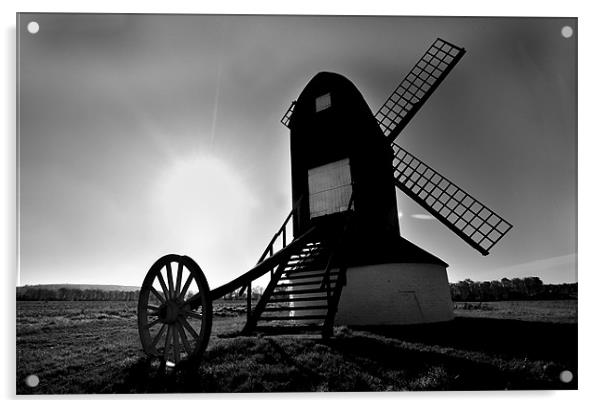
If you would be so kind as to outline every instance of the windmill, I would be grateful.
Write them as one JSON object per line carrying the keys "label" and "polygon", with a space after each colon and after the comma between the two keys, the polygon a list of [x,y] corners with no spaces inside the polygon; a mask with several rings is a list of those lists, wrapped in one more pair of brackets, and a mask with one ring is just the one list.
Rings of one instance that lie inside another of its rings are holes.
{"label": "windmill", "polygon": [[[332,335],[334,325],[393,325],[438,322],[453,319],[453,313],[445,262],[400,236],[395,189],[402,191],[474,249],[485,255],[513,226],[457,185],[396,143],[397,137],[463,56],[466,51],[438,37],[374,115],[353,83],[338,73],[320,72],[312,78],[281,120],[290,131],[293,208],[266,248],[255,267],[232,281],[210,291],[202,270],[190,257],[176,255],[165,255],[151,267],[142,286],[138,310],[140,335],[145,352],[177,362],[186,357],[197,358],[207,346],[212,318],[211,301],[235,290],[247,293],[247,320],[242,332],[300,330],[318,329],[326,337]],[[268,272],[271,280],[254,308],[251,301],[251,283]],[[186,299],[186,294],[194,281],[197,294]],[[177,270],[175,284],[172,270]]]}
{"label": "windmill", "polygon": [[[281,122],[291,130],[291,159],[293,170],[293,200],[300,200],[295,229],[297,235],[316,223],[330,221],[328,228],[337,230],[336,223],[326,219],[336,217],[348,200],[355,205],[354,233],[348,233],[344,291],[335,291],[338,300],[336,322],[351,325],[422,323],[448,320],[453,317],[444,262],[400,237],[394,189],[398,188],[446,226],[469,245],[484,255],[509,231],[511,225],[464,190],[396,143],[397,137],[463,56],[465,50],[439,38],[433,43],[373,116],[359,92],[348,80],[338,74],[320,73],[313,78],[296,101],[291,104]],[[305,304],[317,306],[317,302],[307,302],[303,293],[298,291],[299,296],[292,305],[300,307]],[[299,317],[310,318],[311,312],[296,312]],[[289,284],[301,282],[299,273]]]}

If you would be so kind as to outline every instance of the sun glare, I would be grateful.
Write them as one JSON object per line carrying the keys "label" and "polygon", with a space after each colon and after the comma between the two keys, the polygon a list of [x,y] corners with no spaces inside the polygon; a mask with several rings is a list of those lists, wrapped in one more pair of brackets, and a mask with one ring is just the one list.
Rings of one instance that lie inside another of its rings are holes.
{"label": "sun glare", "polygon": [[199,257],[196,260],[205,271],[207,275],[218,274],[213,280],[223,281],[227,276],[241,274],[249,261],[244,256],[245,241],[252,233],[252,213],[256,207],[257,201],[237,170],[219,158],[207,156],[189,158],[177,161],[167,168],[158,180],[153,199],[160,222],[159,226],[163,250]]}

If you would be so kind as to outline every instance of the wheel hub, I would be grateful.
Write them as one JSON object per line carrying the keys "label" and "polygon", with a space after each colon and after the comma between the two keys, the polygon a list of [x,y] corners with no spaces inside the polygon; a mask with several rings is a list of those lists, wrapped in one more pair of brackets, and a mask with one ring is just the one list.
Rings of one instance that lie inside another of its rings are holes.
{"label": "wheel hub", "polygon": [[159,318],[165,323],[171,324],[177,321],[179,315],[184,314],[180,304],[174,300],[169,300],[163,305],[162,305],[159,311]]}

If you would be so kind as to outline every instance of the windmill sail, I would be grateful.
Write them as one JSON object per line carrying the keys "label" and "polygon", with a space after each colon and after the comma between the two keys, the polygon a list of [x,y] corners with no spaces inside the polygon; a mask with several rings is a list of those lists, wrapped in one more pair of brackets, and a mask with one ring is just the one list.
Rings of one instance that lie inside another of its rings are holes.
{"label": "windmill sail", "polygon": [[464,54],[465,50],[438,38],[420,59],[378,111],[375,116],[386,138],[392,142],[409,122]]}
{"label": "windmill sail", "polygon": [[281,119],[281,123],[287,127],[289,127],[290,122],[291,118],[295,105],[295,103],[297,102],[293,101],[288,109],[284,115]]}
{"label": "windmill sail", "polygon": [[393,166],[396,185],[404,192],[471,246],[484,255],[488,254],[490,249],[512,228],[511,224],[445,177],[395,143],[392,143],[394,154]]}

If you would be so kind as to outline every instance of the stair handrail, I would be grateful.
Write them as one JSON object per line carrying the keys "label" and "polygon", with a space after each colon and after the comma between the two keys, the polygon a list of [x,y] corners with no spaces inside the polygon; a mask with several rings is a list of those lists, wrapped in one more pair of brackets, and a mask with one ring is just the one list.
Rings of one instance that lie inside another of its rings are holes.
{"label": "stair handrail", "polygon": [[[247,272],[231,281],[215,289],[211,290],[210,295],[211,299],[215,300],[241,287],[247,286],[251,282],[259,278],[272,269],[280,265],[286,258],[288,256],[300,246],[306,243],[313,235],[317,228],[315,227],[311,227],[301,235],[295,239],[286,247],[278,251],[271,257],[265,259],[256,265]],[[195,295],[191,300],[197,296]],[[190,301],[184,303],[190,303]]]}
{"label": "stair handrail", "polygon": [[276,232],[267,246],[260,257],[257,263],[261,262],[266,258],[268,254],[273,255],[273,246],[281,234],[282,236],[282,247],[286,247],[286,228],[300,204],[303,197],[300,197],[294,204],[292,209],[290,213],[289,213],[280,227]]}

